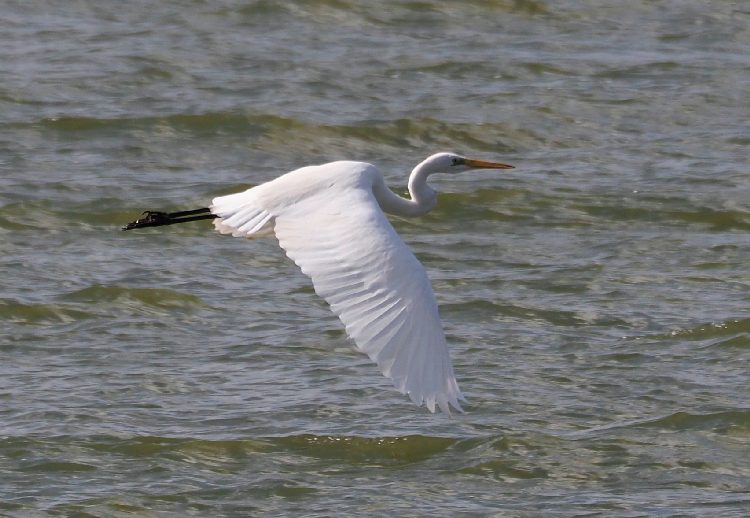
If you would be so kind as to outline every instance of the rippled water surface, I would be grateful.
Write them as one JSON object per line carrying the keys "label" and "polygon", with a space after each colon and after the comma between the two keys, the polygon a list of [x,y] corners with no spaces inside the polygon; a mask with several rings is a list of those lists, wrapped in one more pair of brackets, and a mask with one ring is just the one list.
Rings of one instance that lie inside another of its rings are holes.
{"label": "rippled water surface", "polygon": [[[607,2],[522,0],[435,2],[316,0],[309,1],[51,2],[5,1],[0,8],[0,512],[8,516],[217,516],[289,515],[498,516],[746,516],[750,508],[750,178],[750,8],[745,2],[713,0]],[[215,234],[208,222],[125,233],[118,228],[144,210],[204,207],[212,197],[253,186],[302,165],[344,158],[376,162],[399,193],[412,166],[439,149],[514,163],[514,171],[437,178],[433,183],[442,193],[437,210],[417,220],[393,222],[427,269],[434,285],[459,381],[470,402],[464,415],[432,415],[392,389],[366,357],[353,350],[338,321],[272,239],[249,242]]]}

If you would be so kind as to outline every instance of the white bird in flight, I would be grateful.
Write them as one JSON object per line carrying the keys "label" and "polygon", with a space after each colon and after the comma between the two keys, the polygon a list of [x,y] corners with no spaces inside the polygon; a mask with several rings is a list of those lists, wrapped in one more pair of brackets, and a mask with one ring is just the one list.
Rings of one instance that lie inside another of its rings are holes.
{"label": "white bird in flight", "polygon": [[340,319],[359,350],[367,354],[401,393],[408,394],[413,402],[434,412],[436,406],[450,414],[450,406],[462,412],[459,400],[465,401],[456,381],[431,284],[423,267],[394,230],[383,211],[397,216],[414,217],[424,215],[437,205],[437,193],[427,183],[428,176],[437,173],[455,173],[475,169],[511,169],[511,165],[467,158],[454,153],[443,152],[432,155],[414,168],[408,179],[409,200],[398,196],[388,188],[381,172],[368,162],[340,161],[297,169],[268,182],[239,193],[214,198],[209,208],[170,213],[146,211],[143,217],[125,226],[123,230],[215,218],[214,225],[220,233],[249,238],[275,234],[281,247],[312,281],[315,289]]}

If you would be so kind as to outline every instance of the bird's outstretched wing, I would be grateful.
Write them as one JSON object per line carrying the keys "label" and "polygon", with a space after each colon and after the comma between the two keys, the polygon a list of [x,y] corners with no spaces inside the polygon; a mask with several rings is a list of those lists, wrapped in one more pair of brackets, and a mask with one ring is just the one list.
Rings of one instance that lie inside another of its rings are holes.
{"label": "bird's outstretched wing", "polygon": [[[298,201],[274,214],[274,230],[281,246],[292,260],[312,279],[315,290],[330,306],[346,327],[346,331],[360,349],[376,362],[385,376],[391,378],[396,388],[407,395],[418,405],[424,404],[434,413],[436,404],[443,412],[450,413],[450,405],[462,412],[458,399],[464,399],[456,382],[436,303],[430,282],[423,267],[400,238],[384,215],[370,191],[358,188],[349,188],[315,195]],[[217,228],[226,232],[249,225],[243,218],[218,212],[225,220],[216,220]],[[259,218],[258,214],[249,208],[245,211],[251,218]]]}

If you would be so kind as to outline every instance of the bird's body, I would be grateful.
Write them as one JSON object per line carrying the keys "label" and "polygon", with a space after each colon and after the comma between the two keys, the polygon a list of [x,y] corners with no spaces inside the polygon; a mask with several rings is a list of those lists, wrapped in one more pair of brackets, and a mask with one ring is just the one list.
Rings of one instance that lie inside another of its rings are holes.
{"label": "bird's body", "polygon": [[[425,182],[431,173],[472,168],[510,168],[504,164],[472,160],[449,153],[440,153],[427,159],[414,169],[409,180],[410,199],[401,198],[388,188],[380,171],[373,165],[361,162],[343,161],[301,168],[243,192],[215,198],[209,208],[211,215],[192,217],[187,220],[213,217],[216,228],[222,233],[251,238],[274,234],[289,257],[311,278],[317,293],[328,302],[333,312],[340,318],[357,347],[377,363],[384,375],[392,379],[397,389],[406,394],[418,405],[425,404],[433,413],[436,406],[448,414],[451,406],[459,410],[463,397],[456,382],[434,295],[425,270],[391,226],[383,211],[402,216],[419,216],[435,207],[437,195]],[[159,222],[135,222],[126,228],[173,223],[165,213],[152,213],[167,217]]]}

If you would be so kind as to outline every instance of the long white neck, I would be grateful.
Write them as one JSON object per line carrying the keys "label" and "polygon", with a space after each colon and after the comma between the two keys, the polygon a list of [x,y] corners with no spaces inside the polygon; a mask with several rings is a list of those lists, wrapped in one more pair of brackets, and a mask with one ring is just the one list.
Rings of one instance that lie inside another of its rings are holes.
{"label": "long white neck", "polygon": [[408,189],[411,199],[406,199],[394,193],[389,189],[381,175],[373,188],[373,193],[381,208],[386,212],[394,215],[408,217],[417,217],[425,214],[434,208],[437,203],[437,193],[427,183],[427,178],[432,172],[423,161],[414,168],[409,177],[408,184]]}

